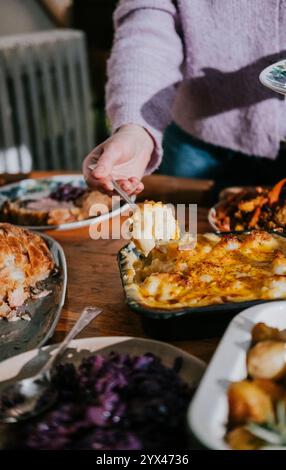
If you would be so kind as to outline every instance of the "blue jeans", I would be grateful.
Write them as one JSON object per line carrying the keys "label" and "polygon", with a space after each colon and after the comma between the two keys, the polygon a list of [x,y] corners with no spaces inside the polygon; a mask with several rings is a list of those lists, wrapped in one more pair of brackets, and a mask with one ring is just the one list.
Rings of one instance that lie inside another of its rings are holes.
{"label": "blue jeans", "polygon": [[159,168],[158,172],[162,174],[197,179],[214,179],[219,190],[224,186],[243,185],[271,185],[286,176],[286,149],[282,147],[275,161],[254,156],[248,156],[242,153],[203,142],[191,136],[180,128],[173,122],[166,130],[164,135],[163,144],[164,155],[162,163]]}

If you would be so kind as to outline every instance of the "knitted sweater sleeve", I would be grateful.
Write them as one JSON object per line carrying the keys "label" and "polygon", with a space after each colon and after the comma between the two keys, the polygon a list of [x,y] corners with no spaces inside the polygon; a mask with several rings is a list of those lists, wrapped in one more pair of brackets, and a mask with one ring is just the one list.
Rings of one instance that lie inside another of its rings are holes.
{"label": "knitted sweater sleeve", "polygon": [[171,109],[177,83],[182,80],[183,44],[177,30],[178,23],[177,11],[172,0],[121,0],[115,12],[114,18],[115,26],[115,37],[111,55],[108,64],[108,79],[106,89],[106,107],[113,131],[125,124],[131,123],[143,126],[150,133],[154,140],[155,146],[153,154],[147,169],[147,173],[154,171],[159,165],[162,154],[162,132],[171,120]]}

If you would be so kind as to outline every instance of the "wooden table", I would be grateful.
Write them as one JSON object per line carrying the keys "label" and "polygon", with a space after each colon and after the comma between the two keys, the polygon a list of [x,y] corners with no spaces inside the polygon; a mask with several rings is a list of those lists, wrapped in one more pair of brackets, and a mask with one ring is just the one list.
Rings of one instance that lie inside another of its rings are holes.
{"label": "wooden table", "polygon": [[[59,342],[74,323],[82,309],[88,305],[95,305],[103,308],[103,314],[84,330],[81,336],[112,336],[117,335],[145,337],[138,315],[129,310],[125,302],[117,265],[116,257],[118,250],[127,242],[123,240],[94,240],[90,238],[88,227],[69,231],[53,231],[49,232],[62,246],[66,255],[68,270],[68,286],[66,302],[57,329],[50,342]],[[198,231],[210,230],[207,220],[207,209],[205,205],[210,197],[212,186],[212,181],[198,181],[155,175],[145,177],[145,190],[141,197],[175,203],[177,202],[200,203],[198,215]],[[218,338],[192,341],[181,341],[174,344],[208,362],[218,342]],[[45,176],[49,174],[37,172],[31,176],[35,177]]]}

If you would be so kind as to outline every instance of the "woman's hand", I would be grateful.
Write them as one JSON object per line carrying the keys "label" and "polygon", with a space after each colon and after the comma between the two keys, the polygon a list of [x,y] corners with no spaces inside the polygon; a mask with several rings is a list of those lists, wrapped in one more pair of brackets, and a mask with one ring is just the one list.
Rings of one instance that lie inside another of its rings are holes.
{"label": "woman's hand", "polygon": [[153,151],[154,147],[154,141],[147,131],[142,127],[137,125],[129,124],[123,126],[109,138],[101,144],[96,147],[85,159],[83,165],[83,173],[87,183],[92,188],[96,188],[108,193],[114,189],[111,180],[113,177],[128,195],[139,194],[144,188],[143,184],[141,181]]}

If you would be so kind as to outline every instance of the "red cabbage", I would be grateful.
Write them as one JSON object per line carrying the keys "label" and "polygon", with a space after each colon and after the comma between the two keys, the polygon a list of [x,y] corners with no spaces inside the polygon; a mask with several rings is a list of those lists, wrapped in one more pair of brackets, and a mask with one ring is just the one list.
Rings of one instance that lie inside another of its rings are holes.
{"label": "red cabbage", "polygon": [[58,403],[45,416],[30,424],[24,426],[23,448],[36,449],[95,449],[114,450],[184,448],[187,444],[185,418],[192,391],[189,387],[178,375],[182,361],[179,357],[172,368],[165,367],[159,358],[151,354],[134,357],[112,353],[107,358],[97,354],[84,359],[78,369],[69,363],[58,366],[53,377],[53,384],[58,393]]}

